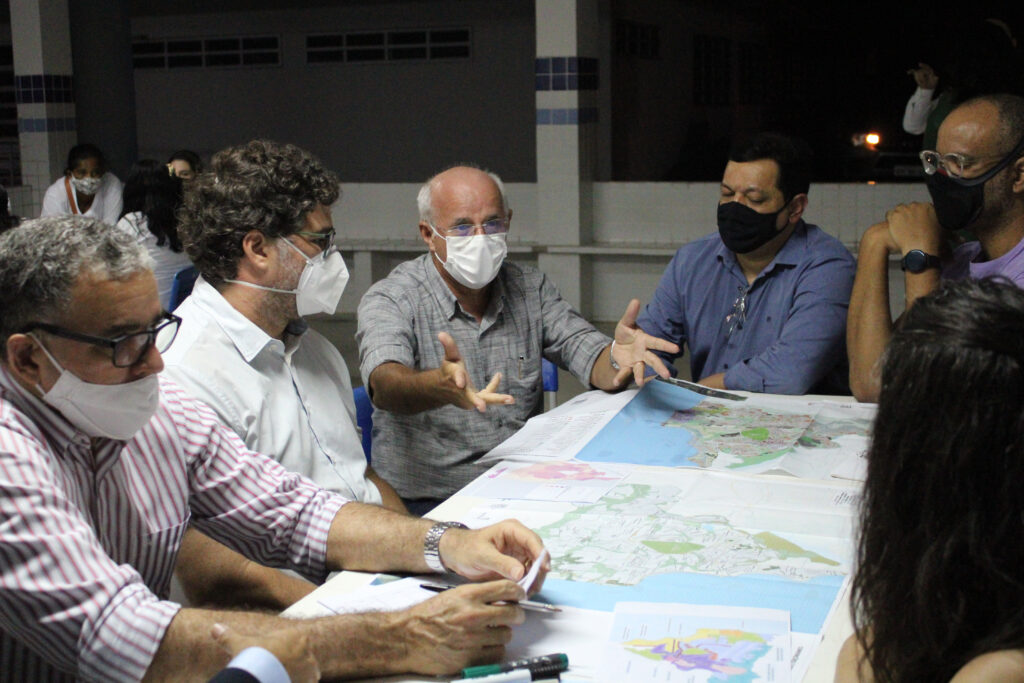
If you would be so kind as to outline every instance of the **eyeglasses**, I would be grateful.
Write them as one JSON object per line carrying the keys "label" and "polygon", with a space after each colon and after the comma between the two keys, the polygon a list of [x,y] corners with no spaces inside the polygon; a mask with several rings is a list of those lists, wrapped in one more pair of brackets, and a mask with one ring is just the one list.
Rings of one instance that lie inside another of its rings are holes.
{"label": "eyeglasses", "polygon": [[115,367],[130,367],[139,362],[154,344],[161,354],[168,349],[174,340],[181,322],[180,318],[165,311],[160,321],[150,328],[144,331],[122,335],[112,338],[98,337],[75,332],[53,324],[38,322],[29,323],[22,329],[22,333],[40,330],[56,336],[112,349],[112,362]]}
{"label": "eyeglasses", "polygon": [[[982,182],[993,176],[1024,152],[1024,138],[1022,138],[1015,147],[1006,156],[992,155],[981,157],[975,157],[958,153],[950,153],[943,155],[931,150],[923,150],[919,155],[926,175],[933,175],[940,170],[950,177],[962,179],[965,172],[980,162],[990,159],[1001,159],[996,165],[977,178]],[[974,181],[976,178],[969,178],[968,181]]]}
{"label": "eyeglasses", "polygon": [[302,231],[298,231],[292,234],[299,235],[325,252],[329,251],[333,246],[335,241],[336,233],[334,227],[322,232]]}
{"label": "eyeglasses", "polygon": [[[509,220],[506,218],[499,218],[486,221],[479,225],[485,234],[496,234],[507,233],[509,226]],[[457,225],[440,231],[449,236],[468,236],[474,234],[478,226],[474,224],[470,224],[466,223]],[[436,230],[436,226],[432,226]]]}
{"label": "eyeglasses", "polygon": [[742,329],[745,321],[747,308],[747,298],[748,290],[743,287],[738,287],[738,298],[736,299],[730,312],[724,319],[725,334],[728,339],[738,329]]}

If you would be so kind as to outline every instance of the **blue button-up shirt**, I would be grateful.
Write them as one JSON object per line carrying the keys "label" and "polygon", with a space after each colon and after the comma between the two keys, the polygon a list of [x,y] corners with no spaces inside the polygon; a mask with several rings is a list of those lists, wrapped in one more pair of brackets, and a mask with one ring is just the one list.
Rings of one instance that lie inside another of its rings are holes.
{"label": "blue button-up shirt", "polygon": [[[680,247],[666,270],[652,299],[637,321],[641,328],[652,335],[676,342],[681,348],[688,343],[692,376],[695,381],[723,371],[725,384],[728,389],[785,394],[804,394],[834,373],[839,380],[845,368],[845,335],[847,311],[855,272],[855,259],[839,241],[816,227],[801,222],[770,264],[749,285],[735,256],[723,243],[717,232]],[[742,323],[731,326],[725,319],[738,309],[737,301],[746,294]],[[667,361],[679,356],[660,353]]]}

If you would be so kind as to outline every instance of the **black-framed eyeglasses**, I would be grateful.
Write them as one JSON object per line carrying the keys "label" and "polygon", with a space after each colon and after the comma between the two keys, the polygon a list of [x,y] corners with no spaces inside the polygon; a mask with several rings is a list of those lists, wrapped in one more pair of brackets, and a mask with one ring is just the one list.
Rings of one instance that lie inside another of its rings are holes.
{"label": "black-framed eyeglasses", "polygon": [[292,233],[300,236],[321,249],[321,251],[327,252],[334,245],[336,236],[336,231],[333,227],[323,232],[299,231]]}
{"label": "black-framed eyeglasses", "polygon": [[115,367],[130,367],[139,362],[154,344],[161,354],[168,349],[175,338],[181,322],[180,318],[165,311],[160,321],[147,330],[118,336],[113,338],[100,337],[78,333],[50,323],[32,322],[21,329],[22,333],[40,330],[59,337],[112,349],[112,362]]}
{"label": "black-framed eyeglasses", "polygon": [[733,306],[729,314],[725,318],[723,323],[726,337],[731,337],[736,330],[742,329],[745,322],[748,302],[748,289],[741,286],[737,288],[738,290],[738,297],[734,302]]}

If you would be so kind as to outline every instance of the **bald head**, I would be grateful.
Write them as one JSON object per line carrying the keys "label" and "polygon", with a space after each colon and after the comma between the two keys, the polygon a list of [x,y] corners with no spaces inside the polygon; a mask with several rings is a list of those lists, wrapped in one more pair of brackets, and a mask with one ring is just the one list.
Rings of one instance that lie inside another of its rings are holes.
{"label": "bald head", "polygon": [[937,147],[941,154],[956,152],[976,158],[1002,156],[1010,152],[1024,137],[1024,98],[1007,94],[994,94],[973,98],[956,107],[945,119],[939,129]]}
{"label": "bald head", "polygon": [[417,199],[420,220],[432,224],[436,224],[440,205],[456,202],[464,206],[469,206],[496,199],[502,215],[509,213],[507,197],[503,183],[497,175],[474,166],[466,165],[451,167],[429,179],[420,189]]}

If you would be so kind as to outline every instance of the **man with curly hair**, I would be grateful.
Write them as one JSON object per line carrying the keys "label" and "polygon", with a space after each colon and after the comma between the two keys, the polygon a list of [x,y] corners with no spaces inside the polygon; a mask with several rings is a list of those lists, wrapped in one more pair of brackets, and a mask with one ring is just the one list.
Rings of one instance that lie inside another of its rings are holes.
{"label": "man with curly hair", "polygon": [[[184,246],[201,274],[190,297],[176,311],[183,321],[177,342],[165,356],[168,375],[205,402],[253,449],[269,454],[286,467],[345,497],[406,512],[395,491],[367,465],[355,425],[355,410],[349,371],[338,349],[304,322],[303,315],[334,312],[349,275],[341,255],[335,248],[330,206],[339,198],[339,180],[308,152],[292,145],[258,140],[224,150],[214,156],[209,172],[201,174],[188,184],[178,227]],[[258,566],[195,532],[189,532],[183,547],[178,573],[188,596],[197,601],[244,599],[276,607],[289,604],[314,586]]]}

